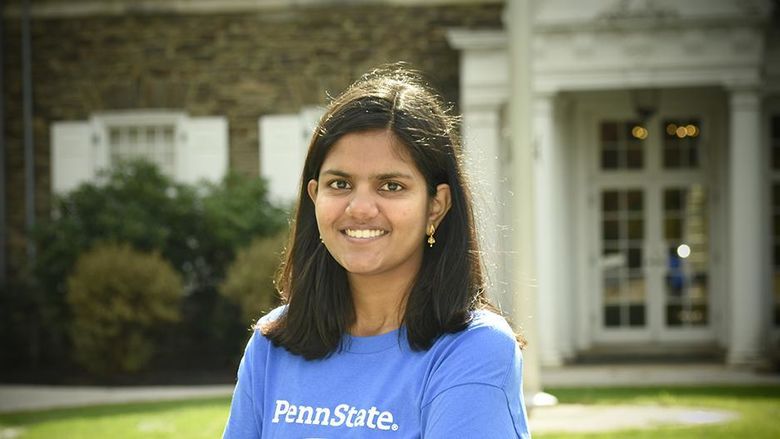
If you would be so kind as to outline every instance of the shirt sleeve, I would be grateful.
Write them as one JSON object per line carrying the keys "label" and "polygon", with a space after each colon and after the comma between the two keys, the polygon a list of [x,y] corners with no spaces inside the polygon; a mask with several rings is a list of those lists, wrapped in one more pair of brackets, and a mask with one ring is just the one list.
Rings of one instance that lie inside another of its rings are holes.
{"label": "shirt sleeve", "polygon": [[254,346],[257,342],[256,338],[262,336],[256,331],[250,339],[247,345],[237,373],[237,383],[234,390],[229,416],[223,434],[223,439],[260,439],[262,430],[262,406],[255,403],[254,394],[263,394],[261,389],[259,393],[253,378],[253,370],[256,368]]}
{"label": "shirt sleeve", "polygon": [[462,332],[450,335],[436,343],[436,359],[432,365],[425,385],[420,414],[424,439],[451,438],[530,438],[522,391],[522,355],[513,332],[506,322],[498,316],[487,315]]}
{"label": "shirt sleeve", "polygon": [[465,438],[514,438],[531,439],[523,419],[521,425],[517,425],[516,421],[513,417],[511,403],[502,389],[487,384],[467,384],[451,388],[438,395],[433,401],[422,410],[422,421],[424,428],[422,437],[426,439]]}

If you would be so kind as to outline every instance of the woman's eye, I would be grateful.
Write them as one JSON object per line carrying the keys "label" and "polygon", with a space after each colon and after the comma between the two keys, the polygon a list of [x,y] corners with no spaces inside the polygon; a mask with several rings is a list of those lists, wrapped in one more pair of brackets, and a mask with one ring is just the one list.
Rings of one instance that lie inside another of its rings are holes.
{"label": "woman's eye", "polygon": [[402,190],[403,188],[400,184],[393,182],[386,182],[381,188],[381,190],[392,192],[396,192]]}
{"label": "woman's eye", "polygon": [[341,190],[345,189],[349,189],[349,183],[345,180],[335,180],[330,183],[329,182],[329,187],[333,188],[334,189],[341,189]]}

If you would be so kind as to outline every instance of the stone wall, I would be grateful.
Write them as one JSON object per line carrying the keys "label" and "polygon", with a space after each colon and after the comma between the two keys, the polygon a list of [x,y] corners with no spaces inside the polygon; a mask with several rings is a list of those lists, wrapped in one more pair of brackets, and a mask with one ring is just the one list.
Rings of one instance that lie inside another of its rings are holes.
{"label": "stone wall", "polygon": [[[193,115],[224,115],[229,119],[230,167],[252,176],[258,173],[258,119],[261,115],[299,111],[302,106],[325,103],[328,93],[334,94],[371,67],[387,62],[406,61],[427,73],[431,81],[453,104],[458,102],[458,53],[448,46],[445,35],[448,28],[501,28],[501,3],[403,6],[375,3],[359,6],[346,2],[340,5],[256,9],[239,13],[190,14],[137,12],[132,14],[67,17],[34,17],[32,27],[35,159],[37,215],[47,215],[50,206],[49,127],[53,121],[87,119],[94,112],[125,109],[174,109]],[[24,265],[24,179],[20,37],[20,18],[7,13],[3,25],[5,123],[7,239],[11,275]]]}

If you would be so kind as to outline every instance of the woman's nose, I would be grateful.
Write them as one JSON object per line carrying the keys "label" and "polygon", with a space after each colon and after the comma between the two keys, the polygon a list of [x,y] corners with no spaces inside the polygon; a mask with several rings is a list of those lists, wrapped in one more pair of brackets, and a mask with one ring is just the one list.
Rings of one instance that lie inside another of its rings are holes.
{"label": "woman's nose", "polygon": [[378,208],[375,200],[373,194],[366,193],[362,191],[356,191],[349,203],[346,209],[346,214],[358,220],[364,220],[372,218],[378,214]]}

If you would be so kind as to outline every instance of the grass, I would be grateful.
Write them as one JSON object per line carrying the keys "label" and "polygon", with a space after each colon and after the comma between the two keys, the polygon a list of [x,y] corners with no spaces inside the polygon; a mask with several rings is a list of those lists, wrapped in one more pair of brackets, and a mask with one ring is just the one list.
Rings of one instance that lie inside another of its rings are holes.
{"label": "grass", "polygon": [[[0,414],[0,439],[73,439],[102,438],[119,439],[150,438],[155,439],[182,438],[195,439],[220,437],[229,410],[229,397],[182,401],[113,405],[8,414]],[[594,434],[535,434],[534,439],[637,439],[688,439],[692,438],[725,439],[743,438],[760,439],[780,438],[780,386],[763,387],[681,387],[659,388],[547,389],[565,403],[596,404],[646,404],[724,409],[734,411],[741,415],[739,419],[725,424],[702,426],[668,426],[645,430],[631,430]]]}
{"label": "grass", "polygon": [[91,439],[95,438],[128,439],[144,438],[159,439],[177,438],[198,439],[211,439],[220,437],[228,414],[230,401],[229,397],[180,401],[113,405],[66,409],[61,409],[0,415],[0,439]]}
{"label": "grass", "polygon": [[727,423],[702,426],[665,426],[644,430],[623,430],[615,432],[580,434],[547,433],[534,435],[534,439],[658,439],[692,439],[696,438],[721,439],[749,438],[754,439],[771,439],[780,438],[780,386],[750,387],[726,386],[722,387],[676,387],[563,389],[546,389],[557,397],[561,403],[596,404],[624,404],[677,406],[701,408],[710,408],[733,411],[740,415],[738,419]]}

